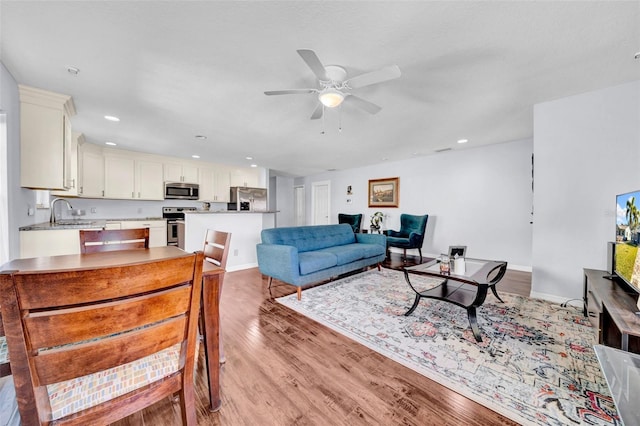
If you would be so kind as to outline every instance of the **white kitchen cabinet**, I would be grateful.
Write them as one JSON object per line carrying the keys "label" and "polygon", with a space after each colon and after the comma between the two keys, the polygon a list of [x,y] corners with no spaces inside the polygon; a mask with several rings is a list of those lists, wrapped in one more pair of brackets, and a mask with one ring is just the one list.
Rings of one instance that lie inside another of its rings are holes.
{"label": "white kitchen cabinet", "polygon": [[105,164],[105,198],[116,199],[159,200],[164,200],[164,192],[162,179],[163,173],[163,163],[161,162],[141,157],[115,155],[111,153],[106,153],[104,158]]}
{"label": "white kitchen cabinet", "polygon": [[233,187],[237,186],[246,187],[258,187],[260,179],[260,173],[259,169],[255,168],[232,168],[230,171],[230,186]]}
{"label": "white kitchen cabinet", "polygon": [[75,108],[72,97],[25,86],[19,84],[20,104],[20,145],[21,149],[20,180],[22,187],[36,189],[69,190],[73,179],[71,168],[72,160],[72,135],[69,117],[75,114]]}
{"label": "white kitchen cabinet", "polygon": [[78,195],[87,198],[104,198],[104,157],[101,148],[91,144],[81,143],[78,147],[78,156],[79,160],[78,165],[79,172],[78,174],[79,182]]}
{"label": "white kitchen cabinet", "polygon": [[165,220],[153,220],[141,221],[134,220],[130,221],[121,221],[121,229],[149,228],[150,232],[149,246],[152,247],[167,246],[167,226]]}
{"label": "white kitchen cabinet", "polygon": [[163,170],[163,163],[159,161],[147,159],[135,159],[135,191],[136,199],[145,200],[164,200]]}
{"label": "white kitchen cabinet", "polygon": [[56,230],[42,230],[20,231],[20,258],[27,258],[45,256],[53,256],[71,254],[80,254],[79,229],[58,229]]}
{"label": "white kitchen cabinet", "polygon": [[190,163],[170,162],[164,162],[164,182],[169,182],[199,183],[198,176],[198,167],[195,165]]}
{"label": "white kitchen cabinet", "polygon": [[[67,185],[69,189],[64,191],[52,191],[51,194],[59,196],[79,196],[79,162],[78,147],[85,137],[80,133],[76,132],[72,132],[72,135],[70,136],[69,155],[65,155],[66,162],[65,167],[69,172],[67,175]],[[71,127],[70,125],[66,127],[71,132]]]}
{"label": "white kitchen cabinet", "polygon": [[221,165],[216,165],[213,167],[199,167],[199,182],[200,194],[199,192],[200,201],[219,202],[229,202],[230,197],[229,188],[230,186],[229,171],[228,167]]}
{"label": "white kitchen cabinet", "polygon": [[104,197],[111,199],[135,199],[135,161],[132,157],[118,156],[120,155],[105,154],[104,160],[105,184],[105,188]]}

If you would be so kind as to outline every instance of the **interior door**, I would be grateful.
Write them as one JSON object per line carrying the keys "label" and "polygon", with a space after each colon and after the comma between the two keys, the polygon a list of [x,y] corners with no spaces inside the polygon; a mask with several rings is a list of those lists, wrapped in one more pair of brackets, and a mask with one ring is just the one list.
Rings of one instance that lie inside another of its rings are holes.
{"label": "interior door", "polygon": [[320,225],[329,224],[330,204],[329,196],[330,188],[330,181],[325,181],[321,182],[316,182],[312,183],[312,225]]}

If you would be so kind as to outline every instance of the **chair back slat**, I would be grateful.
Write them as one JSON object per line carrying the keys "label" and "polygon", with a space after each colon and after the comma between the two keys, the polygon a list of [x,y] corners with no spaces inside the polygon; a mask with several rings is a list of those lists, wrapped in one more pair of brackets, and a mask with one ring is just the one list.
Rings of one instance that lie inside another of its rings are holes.
{"label": "chair back slat", "polygon": [[143,249],[149,247],[149,228],[137,228],[133,229],[95,230],[79,230],[81,254],[108,251],[136,249]]}
{"label": "chair back slat", "polygon": [[[125,267],[119,266],[87,270],[53,271],[34,274],[24,274],[18,273],[14,275],[16,286],[21,295],[21,305],[23,309],[39,309],[47,307],[62,307],[83,302],[95,302],[131,296],[137,294],[162,289],[192,280],[192,273],[187,266],[193,263],[192,255],[186,253],[183,257],[174,258],[164,262],[160,268],[157,263],[151,262],[129,265]],[[137,277],[145,279],[134,279]]]}
{"label": "chair back slat", "polygon": [[208,229],[205,237],[205,241],[203,251],[205,260],[210,262],[224,269],[226,269],[231,233],[224,232]]}
{"label": "chair back slat", "polygon": [[[172,289],[117,301],[109,301],[99,304],[65,309],[43,310],[29,312],[24,319],[25,330],[29,333],[32,349],[49,348],[109,336],[117,333],[121,333],[151,324],[164,319],[186,314],[188,310],[190,293],[191,289],[190,285],[184,285]],[[113,318],[108,322],[102,321],[103,318]]]}
{"label": "chair back slat", "polygon": [[[37,385],[43,386],[68,380],[105,370],[140,359],[182,342],[186,326],[186,316],[182,316],[149,327],[126,333],[73,345],[68,345],[48,350],[38,351],[37,355],[32,358],[37,374]],[[162,335],[162,339],[157,339],[158,335]]]}

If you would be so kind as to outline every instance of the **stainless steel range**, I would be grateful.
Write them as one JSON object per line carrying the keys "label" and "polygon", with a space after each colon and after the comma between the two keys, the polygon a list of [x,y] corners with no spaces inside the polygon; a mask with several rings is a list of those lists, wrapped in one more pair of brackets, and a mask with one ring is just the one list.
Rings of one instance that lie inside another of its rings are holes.
{"label": "stainless steel range", "polygon": [[195,211],[198,209],[195,207],[163,207],[163,218],[167,220],[167,245],[178,246],[179,236],[179,228],[178,221],[183,221],[185,217],[184,211]]}

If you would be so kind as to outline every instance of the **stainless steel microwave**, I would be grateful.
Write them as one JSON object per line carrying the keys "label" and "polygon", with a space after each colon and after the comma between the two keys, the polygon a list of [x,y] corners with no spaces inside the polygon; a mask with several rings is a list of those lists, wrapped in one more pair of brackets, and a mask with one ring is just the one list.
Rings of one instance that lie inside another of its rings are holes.
{"label": "stainless steel microwave", "polygon": [[164,199],[174,199],[195,200],[199,200],[199,185],[191,183],[171,182],[167,182],[165,185]]}

